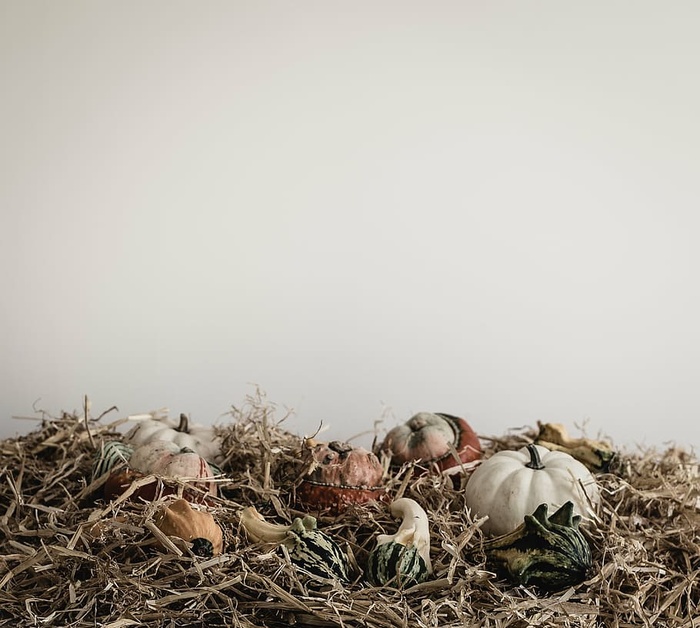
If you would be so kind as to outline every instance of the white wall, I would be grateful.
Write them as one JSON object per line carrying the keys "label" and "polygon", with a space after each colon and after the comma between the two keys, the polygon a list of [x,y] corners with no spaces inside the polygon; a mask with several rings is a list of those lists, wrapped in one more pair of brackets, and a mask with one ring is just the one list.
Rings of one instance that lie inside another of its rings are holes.
{"label": "white wall", "polygon": [[11,415],[31,415],[33,404],[53,413],[77,408],[88,393],[97,412],[116,403],[122,415],[165,406],[208,424],[259,385],[273,402],[296,410],[288,428],[309,434],[323,420],[329,437],[346,438],[371,427],[387,411],[390,426],[423,409],[463,414],[485,436],[541,420],[580,425],[626,444],[700,446],[700,310],[699,285],[700,90],[698,78],[700,4],[692,2],[179,2],[38,2],[6,0],[0,4],[0,175],[2,291],[0,429],[4,437],[33,428]]}

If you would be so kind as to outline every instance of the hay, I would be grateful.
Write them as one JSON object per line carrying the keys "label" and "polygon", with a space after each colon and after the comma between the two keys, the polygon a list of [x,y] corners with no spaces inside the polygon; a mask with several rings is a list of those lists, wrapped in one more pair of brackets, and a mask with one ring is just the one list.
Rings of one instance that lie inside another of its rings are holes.
{"label": "hay", "polygon": [[[573,588],[548,595],[507,583],[488,570],[476,549],[481,537],[479,522],[471,521],[465,511],[463,489],[469,474],[414,477],[409,466],[387,476],[391,497],[410,496],[424,506],[432,523],[433,579],[406,591],[366,586],[359,575],[350,586],[315,583],[293,568],[279,551],[266,551],[248,542],[238,527],[238,514],[244,506],[255,505],[269,520],[289,522],[298,513],[290,507],[292,487],[281,482],[299,462],[295,455],[300,439],[275,418],[276,408],[259,392],[231,411],[230,421],[221,427],[226,453],[222,494],[211,510],[225,531],[225,554],[212,558],[195,557],[187,543],[160,538],[152,520],[156,504],[135,503],[122,499],[106,504],[89,478],[95,450],[103,440],[120,437],[120,421],[107,422],[108,412],[92,420],[87,405],[79,414],[44,415],[40,427],[25,436],[0,442],[0,530],[0,626],[103,626],[111,628],[134,626],[366,626],[381,628],[412,626],[460,626],[521,627],[533,625],[680,628],[699,626],[700,572],[700,473],[697,458],[680,448],[621,452],[615,471],[598,477],[603,497],[599,523],[585,531],[592,548],[595,569],[589,580]],[[377,533],[390,533],[397,529],[384,504],[373,503],[333,518],[319,517],[319,527],[339,541],[360,572]],[[533,439],[536,430],[525,428],[496,437],[481,436],[487,456],[501,449],[519,447]]]}

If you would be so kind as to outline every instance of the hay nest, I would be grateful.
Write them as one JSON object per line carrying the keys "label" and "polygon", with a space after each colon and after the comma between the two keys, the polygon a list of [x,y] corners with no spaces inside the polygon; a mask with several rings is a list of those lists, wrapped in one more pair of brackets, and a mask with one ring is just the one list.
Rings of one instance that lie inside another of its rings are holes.
{"label": "hay nest", "polygon": [[[410,466],[387,474],[387,487],[392,497],[410,496],[424,506],[431,522],[433,578],[408,590],[369,587],[359,575],[351,585],[314,585],[278,551],[265,551],[247,540],[239,526],[240,509],[253,504],[272,521],[289,522],[299,514],[290,504],[290,488],[280,483],[275,469],[296,464],[300,437],[285,430],[275,408],[259,392],[231,411],[231,422],[218,428],[226,445],[221,495],[210,509],[225,531],[225,553],[212,559],[194,555],[187,543],[171,543],[169,551],[157,542],[153,529],[154,504],[123,501],[105,502],[89,479],[96,449],[102,441],[121,437],[121,421],[107,422],[108,411],[94,420],[87,411],[54,417],[44,414],[39,428],[23,437],[0,442],[0,529],[0,625],[13,626],[272,626],[369,626],[379,628],[410,626],[642,626],[690,628],[697,625],[700,594],[700,500],[698,460],[690,452],[674,447],[621,453],[616,470],[598,477],[602,498],[599,525],[584,531],[592,549],[594,568],[589,579],[577,586],[547,596],[529,587],[511,585],[486,568],[482,555],[468,553],[481,539],[480,527],[466,513],[463,494],[468,472],[457,479],[442,474],[413,477]],[[397,529],[384,503],[369,503],[334,517],[319,517],[319,527],[339,541],[356,566],[362,566],[377,534]],[[500,449],[520,447],[532,441],[536,430],[525,428],[495,438],[481,436],[486,458]]]}

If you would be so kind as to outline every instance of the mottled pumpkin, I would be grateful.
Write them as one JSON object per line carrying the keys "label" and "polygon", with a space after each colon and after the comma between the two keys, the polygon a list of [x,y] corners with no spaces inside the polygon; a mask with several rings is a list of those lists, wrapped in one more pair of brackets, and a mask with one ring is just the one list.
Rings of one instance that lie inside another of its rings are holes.
{"label": "mottled pumpkin", "polygon": [[395,427],[389,431],[379,449],[390,455],[392,465],[399,466],[406,463],[417,462],[431,468],[436,468],[441,471],[480,459],[482,454],[479,438],[469,424],[462,418],[443,413],[420,412],[412,417],[405,423]]}
{"label": "mottled pumpkin", "polygon": [[335,514],[342,512],[351,504],[358,504],[383,498],[385,490],[382,484],[384,469],[376,455],[360,447],[356,447],[337,441],[322,444],[308,439],[303,445],[301,454],[304,461],[303,471],[296,486],[296,501],[298,506],[305,510],[326,511]]}
{"label": "mottled pumpkin", "polygon": [[[129,459],[129,468],[117,471],[109,476],[104,486],[104,496],[108,499],[112,499],[126,492],[134,482],[148,476],[154,476],[153,481],[137,488],[133,496],[146,500],[152,500],[157,496],[177,493],[182,490],[184,496],[194,501],[204,501],[208,497],[215,497],[218,493],[217,484],[210,479],[214,473],[207,461],[198,454],[187,448],[183,448],[171,441],[153,440],[135,448]],[[184,488],[178,483],[167,482],[168,478],[186,482]]]}

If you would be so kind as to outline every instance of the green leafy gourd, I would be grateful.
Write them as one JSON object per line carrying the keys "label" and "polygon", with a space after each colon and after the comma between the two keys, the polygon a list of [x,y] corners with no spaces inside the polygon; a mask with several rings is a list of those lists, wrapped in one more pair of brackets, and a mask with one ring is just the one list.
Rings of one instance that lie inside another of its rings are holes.
{"label": "green leafy gourd", "polygon": [[417,502],[408,498],[401,498],[391,504],[390,511],[394,517],[402,517],[402,522],[397,532],[392,535],[378,534],[376,545],[369,555],[365,575],[368,581],[375,586],[393,586],[397,588],[407,588],[427,580],[432,572],[432,566],[430,556],[430,535],[427,515]]}
{"label": "green leafy gourd", "polygon": [[336,580],[345,583],[349,582],[350,567],[347,556],[333,539],[317,528],[317,520],[311,515],[295,518],[291,525],[274,524],[266,521],[256,508],[251,506],[244,509],[241,514],[241,524],[250,538],[254,541],[284,546],[293,564],[316,578]]}
{"label": "green leafy gourd", "polygon": [[522,524],[511,533],[484,541],[480,548],[485,552],[488,564],[504,575],[515,584],[534,585],[544,590],[555,591],[580,583],[586,578],[592,566],[592,558],[589,544],[579,530],[580,516],[574,514],[573,503],[568,501],[552,515],[548,517],[548,506],[545,502],[539,506],[532,515],[526,515]]}

